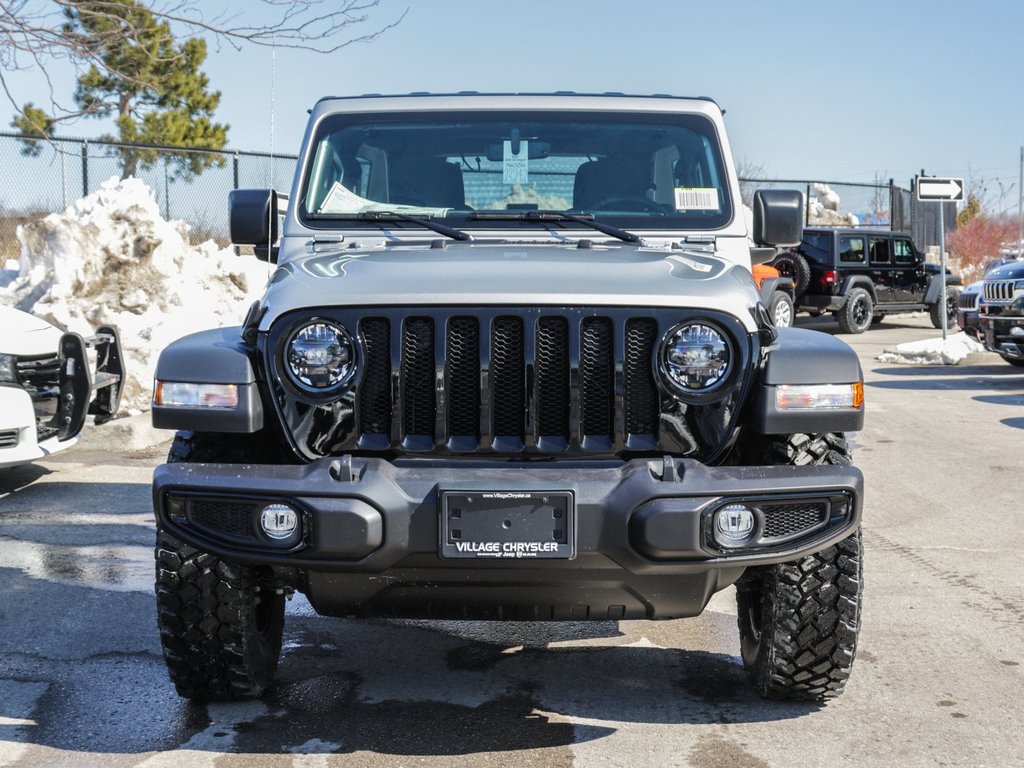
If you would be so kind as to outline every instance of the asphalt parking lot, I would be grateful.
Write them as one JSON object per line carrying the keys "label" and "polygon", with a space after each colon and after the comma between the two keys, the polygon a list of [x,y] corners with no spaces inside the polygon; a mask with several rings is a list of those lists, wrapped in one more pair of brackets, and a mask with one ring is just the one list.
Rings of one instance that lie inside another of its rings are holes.
{"label": "asphalt parking lot", "polygon": [[[1024,372],[986,354],[961,367],[915,367],[877,363],[882,348],[937,335],[924,317],[883,322],[862,336],[843,336],[858,352],[866,374],[867,428],[856,436],[855,461],[866,473],[865,539],[866,563],[865,614],[858,657],[847,693],[826,705],[765,703],[748,689],[739,660],[732,589],[718,595],[700,618],[660,623],[529,624],[347,621],[317,618],[300,597],[290,603],[278,687],[262,701],[198,707],[178,698],[165,674],[154,621],[150,474],[167,447],[132,452],[78,446],[45,462],[0,474],[0,766],[296,766],[691,766],[695,768],[822,766],[1023,766],[1024,614],[1020,473],[1024,428]],[[835,334],[834,322],[804,323]]]}

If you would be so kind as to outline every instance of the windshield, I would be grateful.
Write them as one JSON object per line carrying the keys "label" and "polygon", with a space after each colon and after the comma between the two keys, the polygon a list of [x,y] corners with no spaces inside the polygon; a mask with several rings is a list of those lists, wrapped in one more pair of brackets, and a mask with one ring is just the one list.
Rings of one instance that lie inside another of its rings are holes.
{"label": "windshield", "polygon": [[[732,219],[731,197],[713,122],[700,115],[546,112],[434,113],[334,115],[320,121],[301,188],[300,218],[311,227],[337,227],[336,219],[351,219],[355,227],[379,226],[380,220],[358,214],[387,211],[424,216],[466,229],[494,226],[497,218],[503,227],[538,227],[538,218],[521,215],[528,210],[588,214],[617,227],[648,229],[717,229]],[[581,228],[581,223],[570,218],[552,218],[545,226]]]}

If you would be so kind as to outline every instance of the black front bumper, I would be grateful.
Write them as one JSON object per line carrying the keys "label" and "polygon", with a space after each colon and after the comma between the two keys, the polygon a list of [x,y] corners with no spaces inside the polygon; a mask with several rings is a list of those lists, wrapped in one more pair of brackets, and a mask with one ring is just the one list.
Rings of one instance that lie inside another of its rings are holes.
{"label": "black front bumper", "polygon": [[981,340],[988,351],[996,352],[1005,356],[1024,360],[1024,315],[1010,314],[1001,315],[981,315],[980,321],[983,335]]}
{"label": "black front bumper", "polygon": [[[863,479],[855,467],[708,467],[691,460],[532,463],[412,461],[344,458],[297,466],[201,464],[167,464],[156,468],[153,500],[160,525],[194,546],[229,560],[273,567],[280,580],[305,592],[318,612],[335,615],[374,615],[526,619],[595,619],[669,618],[699,614],[712,593],[734,582],[748,566],[789,561],[824,548],[856,531],[861,519]],[[575,515],[573,559],[447,559],[441,556],[441,496],[446,492],[482,491],[563,491],[571,494]],[[725,504],[741,502],[756,508],[761,527],[776,534],[745,550],[725,551],[710,536],[711,515]],[[284,501],[300,512],[302,535],[276,545],[260,531],[258,520],[264,506]]]}

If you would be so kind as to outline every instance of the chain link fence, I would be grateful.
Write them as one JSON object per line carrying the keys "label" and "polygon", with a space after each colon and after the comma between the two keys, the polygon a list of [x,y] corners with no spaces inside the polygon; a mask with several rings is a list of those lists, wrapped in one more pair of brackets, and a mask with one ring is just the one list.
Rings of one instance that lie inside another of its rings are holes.
{"label": "chain link fence", "polygon": [[122,176],[126,168],[134,165],[133,175],[144,181],[152,190],[164,219],[179,219],[189,224],[193,243],[211,238],[226,245],[228,232],[227,193],[236,188],[274,188],[283,192],[290,191],[296,156],[233,150],[201,150],[64,138],[28,142],[18,134],[0,132],[0,159],[6,171],[0,179],[0,267],[5,259],[18,258],[17,226],[53,212],[62,211],[79,198],[97,190],[109,178]]}
{"label": "chain link fence", "polygon": [[[797,189],[805,194],[805,226],[862,227],[880,228],[909,233],[917,246],[923,251],[929,252],[938,248],[941,239],[938,203],[917,201],[915,190],[916,178],[910,180],[909,189],[898,186],[892,179],[887,184],[874,184],[796,179],[768,179],[740,178],[742,199],[749,205],[755,190],[764,188]],[[957,203],[943,203],[946,207],[943,213],[946,233],[956,228]]]}
{"label": "chain link fence", "polygon": [[[164,219],[179,219],[190,225],[193,243],[211,238],[226,245],[228,232],[226,197],[229,190],[240,188],[273,188],[283,192],[290,190],[296,156],[247,151],[190,149],[67,138],[27,141],[20,134],[0,132],[0,160],[7,172],[0,178],[0,264],[19,255],[16,227],[52,212],[62,211],[79,198],[97,190],[105,180],[130,172],[151,187]],[[940,242],[937,205],[917,203],[912,179],[909,190],[897,186],[891,179],[886,185],[812,180],[740,178],[741,193],[748,206],[757,188],[795,188],[805,193],[805,221],[808,226],[871,226],[911,232],[919,248],[926,250]],[[951,204],[944,217],[947,230],[956,226],[956,204]]]}

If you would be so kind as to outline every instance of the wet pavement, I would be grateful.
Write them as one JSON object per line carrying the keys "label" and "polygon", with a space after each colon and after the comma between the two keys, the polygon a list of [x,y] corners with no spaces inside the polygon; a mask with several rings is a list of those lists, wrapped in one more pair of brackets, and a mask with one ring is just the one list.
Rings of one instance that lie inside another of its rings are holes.
{"label": "wet pavement", "polygon": [[1024,764],[1019,723],[1024,714],[1024,592],[1018,479],[1024,423],[1024,373],[987,356],[978,365],[930,369],[881,365],[872,358],[882,347],[935,335],[920,319],[883,323],[861,337],[843,337],[860,350],[867,377],[868,426],[857,438],[856,462],[867,474],[865,619],[858,658],[847,694],[825,705],[765,703],[750,691],[739,662],[732,589],[719,594],[701,617],[685,621],[542,624],[357,621],[317,618],[301,595],[290,602],[277,687],[262,701],[196,706],[177,697],[163,667],[155,624],[149,480],[166,446],[145,453],[73,449],[33,466],[0,472],[0,767],[13,766],[296,766],[691,766],[695,768],[814,766],[1007,766]]}

